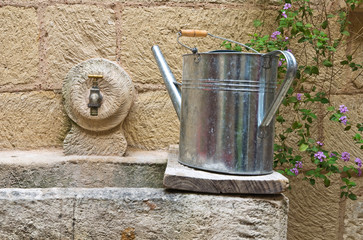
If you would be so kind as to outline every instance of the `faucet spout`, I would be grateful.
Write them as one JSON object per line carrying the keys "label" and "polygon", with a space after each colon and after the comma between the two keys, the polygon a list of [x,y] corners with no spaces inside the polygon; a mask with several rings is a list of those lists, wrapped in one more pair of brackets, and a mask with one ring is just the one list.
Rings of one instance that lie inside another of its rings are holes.
{"label": "faucet spout", "polygon": [[160,50],[160,48],[156,45],[152,47],[152,49],[153,53],[160,71],[165,83],[166,87],[167,90],[170,97],[175,110],[178,116],[178,117],[180,121],[181,111],[181,94],[180,87],[178,86],[182,85],[176,81],[174,76],[169,67],[163,55]]}
{"label": "faucet spout", "polygon": [[103,75],[88,75],[89,78],[93,79],[92,86],[91,90],[90,88],[89,102],[88,106],[90,109],[90,115],[93,116],[98,116],[98,109],[101,105],[101,104],[103,97],[98,86],[98,80],[103,78]]}

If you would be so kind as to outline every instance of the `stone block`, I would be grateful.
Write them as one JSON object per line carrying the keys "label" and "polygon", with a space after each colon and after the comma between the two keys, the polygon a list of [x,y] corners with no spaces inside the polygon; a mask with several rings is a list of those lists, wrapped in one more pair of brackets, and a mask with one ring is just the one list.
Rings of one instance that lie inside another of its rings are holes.
{"label": "stone block", "polygon": [[[362,27],[363,17],[363,4],[361,4],[359,8],[355,10],[358,12],[351,12],[349,20],[353,23],[348,27],[350,27],[350,31],[351,35],[348,45],[350,49],[351,53],[353,53],[353,61],[362,65],[363,59],[362,53],[363,51],[363,39],[361,25]],[[352,81],[355,88],[361,90],[363,89],[363,76],[361,73],[362,69],[359,70],[352,73]]]}
{"label": "stone block", "polygon": [[[135,83],[148,84],[159,84],[163,82],[151,51],[152,45],[158,45],[163,53],[174,74],[178,80],[181,80],[182,64],[182,54],[192,53],[177,43],[177,32],[181,29],[189,29],[193,28],[206,30],[210,33],[242,42],[246,41],[250,38],[248,35],[254,32],[253,21],[258,16],[262,14],[263,10],[257,7],[251,6],[248,9],[244,8],[198,8],[176,7],[163,7],[141,7],[137,8],[129,7],[125,7],[121,13],[121,63],[125,70],[130,73],[131,77]],[[205,38],[192,38],[182,37],[180,41],[191,47],[196,47],[202,52],[220,49],[220,46],[223,41],[209,37]],[[270,16],[269,11],[267,11],[265,16]]]}
{"label": "stone block", "polygon": [[339,217],[340,213],[340,191],[338,181],[340,181],[337,176],[332,179],[333,185],[326,189],[323,182],[318,182],[312,187],[308,181],[302,181],[302,174],[297,177],[290,177],[289,179],[292,189],[284,194],[289,198],[290,208],[289,206],[288,239],[301,240],[311,239],[318,240],[338,240],[339,228],[340,221]]}
{"label": "stone block", "polygon": [[0,89],[4,88],[8,89],[16,85],[22,85],[37,82],[39,60],[38,49],[39,45],[38,36],[38,26],[36,10],[33,8],[25,8],[19,7],[5,6],[0,8],[0,74],[1,78]]}
{"label": "stone block", "polygon": [[74,65],[91,58],[101,57],[112,61],[116,61],[116,39],[115,16],[114,11],[110,8],[103,7],[99,5],[95,6],[87,5],[57,5],[47,7],[45,14],[45,23],[46,38],[45,36],[47,70],[48,74],[46,83],[52,87],[57,89],[61,88],[63,80],[68,72]]}
{"label": "stone block", "polygon": [[0,229],[0,238],[63,239],[119,239],[123,236],[133,236],[137,239],[201,239],[243,239],[282,240],[286,239],[288,201],[283,195],[265,196],[238,196],[208,195],[173,192],[168,192],[162,189],[142,188],[110,188],[72,189],[53,188],[49,189],[0,189],[0,216],[3,220]]}
{"label": "stone block", "polygon": [[65,156],[60,149],[55,149],[51,150],[11,151],[0,151],[0,188],[49,188],[60,187],[64,188],[71,187],[83,187],[88,188],[107,187],[142,188],[146,187],[159,188],[163,186],[162,182],[167,160],[167,153],[162,151],[128,151],[126,157],[104,156]]}
{"label": "stone block", "polygon": [[158,149],[167,148],[169,145],[178,143],[179,137],[179,121],[170,99],[166,91],[151,91],[149,92],[139,93],[128,115],[125,120],[124,125],[125,136],[129,146],[138,148],[151,150],[152,149]]}
{"label": "stone block", "polygon": [[65,134],[69,127],[69,123],[66,117],[61,104],[61,95],[50,91],[34,91],[32,92],[4,93],[0,93],[0,107],[1,111],[0,120],[0,149],[29,149],[51,147],[61,147]]}
{"label": "stone block", "polygon": [[357,195],[358,199],[355,201],[347,200],[344,206],[345,207],[344,228],[343,239],[348,240],[358,240],[362,238],[363,234],[363,177],[362,177],[351,179],[357,183],[358,189],[353,189],[353,192]]}

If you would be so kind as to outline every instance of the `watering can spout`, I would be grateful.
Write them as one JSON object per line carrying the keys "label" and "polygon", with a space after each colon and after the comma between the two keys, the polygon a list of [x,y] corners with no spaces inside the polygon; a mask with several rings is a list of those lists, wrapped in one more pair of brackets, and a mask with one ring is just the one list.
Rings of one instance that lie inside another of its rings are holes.
{"label": "watering can spout", "polygon": [[152,48],[153,53],[162,76],[163,77],[166,88],[171,99],[174,107],[179,119],[180,119],[181,111],[181,97],[180,84],[176,81],[174,76],[169,67],[160,49],[156,44]]}

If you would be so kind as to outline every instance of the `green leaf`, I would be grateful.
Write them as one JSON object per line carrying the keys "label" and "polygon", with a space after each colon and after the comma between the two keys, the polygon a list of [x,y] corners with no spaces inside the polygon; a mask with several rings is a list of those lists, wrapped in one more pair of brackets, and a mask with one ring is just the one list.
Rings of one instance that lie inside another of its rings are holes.
{"label": "green leaf", "polygon": [[326,98],[322,98],[321,101],[321,103],[325,104],[329,103],[329,100]]}
{"label": "green leaf", "polygon": [[262,22],[259,20],[257,19],[253,21],[254,28],[255,26],[256,28],[262,25]]}
{"label": "green leaf", "polygon": [[317,119],[317,116],[313,113],[309,113],[309,114],[312,118]]}
{"label": "green leaf", "polygon": [[357,141],[361,140],[362,137],[361,136],[359,133],[356,133],[354,137],[352,138]]}
{"label": "green leaf", "polygon": [[312,73],[311,69],[308,65],[304,70],[304,73],[311,75]]}
{"label": "green leaf", "polygon": [[327,67],[332,67],[333,65],[330,61],[326,59],[326,60],[323,61],[323,65]]}
{"label": "green leaf", "polygon": [[286,138],[287,137],[281,134],[279,134],[279,136],[282,142],[283,141],[286,139]]}
{"label": "green leaf", "polygon": [[312,66],[311,71],[312,74],[314,74],[318,75],[319,74],[319,70],[317,66]]}
{"label": "green leaf", "polygon": [[302,43],[303,42],[307,40],[305,39],[307,38],[303,37],[299,39],[298,42],[298,43]]}
{"label": "green leaf", "polygon": [[357,200],[357,196],[355,194],[351,193],[348,195],[348,199],[349,198],[352,200]]}
{"label": "green leaf", "polygon": [[297,98],[294,96],[290,97],[289,96],[288,102],[290,103],[294,103],[298,102]]}
{"label": "green leaf", "polygon": [[346,183],[348,186],[349,182],[349,179],[345,178],[342,178],[342,181]]}
{"label": "green leaf", "polygon": [[310,180],[310,184],[313,185],[315,185],[315,180],[311,178]]}
{"label": "green leaf", "polygon": [[356,186],[356,183],[352,181],[349,181],[348,186]]}
{"label": "green leaf", "polygon": [[325,187],[329,187],[330,185],[330,181],[327,177],[326,179],[325,177],[324,182]]}
{"label": "green leaf", "polygon": [[285,119],[280,115],[279,114],[276,118],[276,121],[280,123],[286,122],[285,121]]}
{"label": "green leaf", "polygon": [[350,33],[349,32],[345,30],[346,31],[344,31],[340,33],[346,36],[350,36]]}
{"label": "green leaf", "polygon": [[323,29],[326,29],[328,25],[328,21],[326,20],[321,24],[323,25],[321,25]]}
{"label": "green leaf", "polygon": [[294,129],[298,129],[302,127],[302,124],[299,122],[295,121],[292,125],[293,130]]}
{"label": "green leaf", "polygon": [[349,62],[346,60],[342,61],[339,63],[342,65],[347,65]]}
{"label": "green leaf", "polygon": [[347,131],[351,129],[351,126],[348,126],[344,128],[344,131]]}
{"label": "green leaf", "polygon": [[299,148],[299,150],[303,152],[307,150],[309,146],[306,144],[301,144]]}
{"label": "green leaf", "polygon": [[346,56],[349,61],[352,61],[352,55],[348,55]]}
{"label": "green leaf", "polygon": [[335,111],[335,107],[333,106],[329,106],[327,109],[327,111]]}
{"label": "green leaf", "polygon": [[332,14],[328,14],[327,17],[328,18],[334,18],[336,16]]}

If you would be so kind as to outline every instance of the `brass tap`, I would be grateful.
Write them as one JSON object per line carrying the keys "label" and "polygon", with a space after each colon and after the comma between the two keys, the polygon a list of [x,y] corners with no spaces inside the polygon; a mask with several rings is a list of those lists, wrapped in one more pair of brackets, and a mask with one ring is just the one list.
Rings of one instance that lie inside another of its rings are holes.
{"label": "brass tap", "polygon": [[103,97],[100,92],[100,90],[98,86],[98,81],[102,79],[103,77],[103,75],[88,75],[88,77],[92,79],[92,88],[90,89],[89,102],[88,106],[90,109],[90,115],[93,116],[97,116],[98,114],[98,109],[101,105],[101,104]]}

